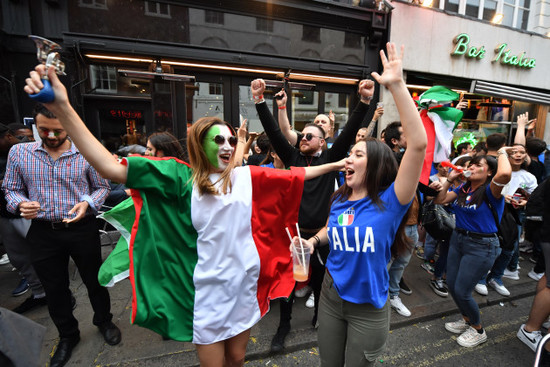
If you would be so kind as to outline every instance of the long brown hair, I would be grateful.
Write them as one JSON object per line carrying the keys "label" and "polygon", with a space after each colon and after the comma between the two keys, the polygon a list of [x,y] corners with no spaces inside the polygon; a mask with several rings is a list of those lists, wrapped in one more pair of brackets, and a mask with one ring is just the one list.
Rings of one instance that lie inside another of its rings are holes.
{"label": "long brown hair", "polygon": [[[366,142],[367,163],[365,176],[363,180],[362,185],[366,187],[368,196],[378,207],[380,211],[385,210],[384,204],[380,198],[380,193],[388,188],[395,180],[398,170],[398,165],[393,151],[384,143],[371,137],[360,140]],[[402,220],[395,237],[391,250],[393,256],[403,253],[411,246],[410,241],[405,233],[405,229],[406,215]],[[336,201],[345,202],[352,192],[352,189],[345,183],[332,195],[332,202]]]}
{"label": "long brown hair", "polygon": [[[230,129],[233,135],[235,135],[235,131],[229,123],[225,122],[218,118],[214,117],[203,117],[196,121],[191,127],[188,138],[188,150],[190,162],[193,172],[193,182],[197,187],[201,195],[207,194],[216,195],[220,194],[213,184],[209,179],[211,164],[207,157],[203,147],[203,141],[209,129],[215,125],[225,125]],[[230,177],[232,169],[236,166],[233,159],[222,173],[219,181],[222,181],[222,193],[226,194],[231,191],[231,182]]]}
{"label": "long brown hair", "polygon": [[478,155],[469,162],[469,166],[476,164],[482,163],[483,160],[485,160],[488,166],[488,170],[490,173],[487,177],[485,182],[473,192],[470,191],[471,183],[468,179],[467,181],[458,192],[456,200],[457,205],[462,206],[466,205],[467,197],[471,196],[470,200],[468,205],[474,205],[480,206],[484,200],[484,197],[486,190],[487,185],[489,185],[493,177],[497,171],[497,163],[496,159],[491,156]]}
{"label": "long brown hair", "polygon": [[178,140],[175,136],[168,132],[156,132],[149,135],[148,139],[153,147],[158,151],[162,151],[165,157],[174,157],[187,162],[184,151],[181,145]]}

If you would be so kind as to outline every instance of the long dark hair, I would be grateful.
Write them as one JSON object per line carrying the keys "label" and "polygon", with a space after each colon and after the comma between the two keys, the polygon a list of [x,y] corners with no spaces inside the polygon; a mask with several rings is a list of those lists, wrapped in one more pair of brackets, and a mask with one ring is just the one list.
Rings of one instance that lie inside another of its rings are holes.
{"label": "long dark hair", "polygon": [[173,157],[177,158],[181,160],[187,161],[187,158],[181,145],[176,137],[168,132],[155,132],[149,136],[149,140],[152,146],[158,151],[162,151],[165,157]]}
{"label": "long dark hair", "polygon": [[[380,193],[388,188],[395,180],[398,170],[398,165],[394,154],[387,144],[371,137],[368,137],[360,141],[366,142],[367,162],[366,172],[362,184],[367,188],[367,194],[372,201],[377,205],[380,211],[385,210],[384,204],[380,198]],[[410,247],[410,241],[405,233],[405,229],[406,215],[399,226],[391,251],[393,256],[402,253]],[[342,202],[346,201],[353,191],[345,182],[332,196],[331,201],[333,202],[337,201]]]}
{"label": "long dark hair", "polygon": [[476,156],[470,161],[469,165],[475,165],[480,163],[484,160],[486,161],[489,168],[490,173],[487,177],[486,181],[479,187],[473,192],[470,192],[471,184],[469,180],[463,185],[459,191],[457,196],[456,203],[461,206],[465,206],[467,197],[471,195],[471,199],[468,205],[475,205],[479,206],[483,202],[485,193],[486,187],[491,181],[493,177],[497,170],[497,162],[495,158],[491,156],[483,156]]}

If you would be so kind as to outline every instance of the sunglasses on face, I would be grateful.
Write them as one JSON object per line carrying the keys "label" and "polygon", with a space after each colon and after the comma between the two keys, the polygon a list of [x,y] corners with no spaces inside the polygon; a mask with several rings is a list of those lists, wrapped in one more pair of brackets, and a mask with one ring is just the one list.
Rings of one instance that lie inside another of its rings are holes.
{"label": "sunglasses on face", "polygon": [[[214,138],[214,142],[220,146],[225,144],[226,138],[222,135],[216,135]],[[228,140],[228,142],[231,147],[235,147],[237,144],[238,139],[234,136],[230,136],[227,140]]]}
{"label": "sunglasses on face", "polygon": [[322,137],[316,136],[311,133],[308,133],[304,135],[304,137],[307,141],[311,141],[314,137],[321,139],[322,139]]}

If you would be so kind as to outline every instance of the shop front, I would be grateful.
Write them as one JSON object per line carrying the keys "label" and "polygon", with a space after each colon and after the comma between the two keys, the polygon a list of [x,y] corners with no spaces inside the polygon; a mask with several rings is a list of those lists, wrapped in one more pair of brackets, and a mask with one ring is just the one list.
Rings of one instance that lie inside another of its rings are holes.
{"label": "shop front", "polygon": [[[454,132],[454,142],[467,136],[483,141],[489,134],[498,132],[506,134],[511,142],[515,134],[517,117],[523,113],[529,113],[529,119],[536,119],[535,135],[550,142],[550,127],[546,122],[549,117],[548,110],[550,103],[550,75],[547,71],[546,64],[550,57],[550,40],[541,35],[494,25],[490,23],[398,2],[392,14],[391,41],[406,44],[404,67],[409,90],[415,96],[435,85],[442,85],[456,91],[467,104],[463,119]],[[391,105],[390,96],[383,95],[385,105]]]}

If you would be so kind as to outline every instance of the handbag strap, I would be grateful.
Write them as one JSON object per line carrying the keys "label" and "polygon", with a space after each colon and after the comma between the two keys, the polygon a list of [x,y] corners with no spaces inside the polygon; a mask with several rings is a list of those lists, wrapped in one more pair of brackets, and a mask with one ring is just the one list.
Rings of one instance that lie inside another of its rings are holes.
{"label": "handbag strap", "polygon": [[501,236],[500,221],[499,223],[497,211],[491,203],[487,195],[486,190],[483,195],[483,199],[486,203],[490,209],[492,213],[497,229],[497,232],[499,236]]}

